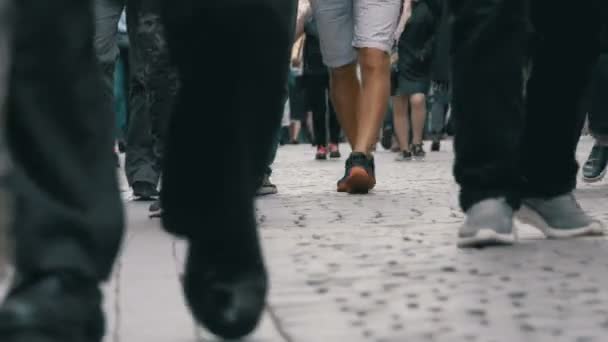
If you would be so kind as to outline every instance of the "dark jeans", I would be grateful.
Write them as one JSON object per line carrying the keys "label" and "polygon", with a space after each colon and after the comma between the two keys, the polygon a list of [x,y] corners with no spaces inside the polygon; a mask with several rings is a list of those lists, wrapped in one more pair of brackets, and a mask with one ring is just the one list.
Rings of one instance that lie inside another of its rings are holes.
{"label": "dark jeans", "polygon": [[304,75],[304,83],[308,108],[312,111],[315,146],[327,146],[328,143],[337,144],[339,143],[341,129],[337,117],[337,115],[329,97],[329,74],[321,74],[319,75]]}
{"label": "dark jeans", "polygon": [[136,182],[144,182],[156,185],[159,181],[163,146],[161,142],[165,133],[168,118],[174,101],[178,86],[177,73],[170,64],[160,16],[160,0],[95,0],[96,27],[95,46],[104,75],[104,97],[108,107],[113,105],[113,79],[114,65],[118,56],[117,35],[117,24],[126,2],[130,51],[129,122],[126,137],[126,150],[125,171],[130,185]]}
{"label": "dark jeans", "polygon": [[[523,196],[551,197],[572,191],[575,186],[578,166],[575,157],[575,151],[579,137],[578,125],[579,121],[578,104],[599,51],[600,5],[605,6],[602,0],[582,0],[571,6],[554,5],[545,1],[515,0],[451,0],[450,5],[454,15],[453,30],[453,112],[456,129],[455,145],[456,159],[454,170],[456,180],[461,187],[460,202],[464,210],[484,199],[495,197],[506,197],[509,203],[517,209]],[[529,79],[525,79],[525,71],[529,61],[533,64]]]}

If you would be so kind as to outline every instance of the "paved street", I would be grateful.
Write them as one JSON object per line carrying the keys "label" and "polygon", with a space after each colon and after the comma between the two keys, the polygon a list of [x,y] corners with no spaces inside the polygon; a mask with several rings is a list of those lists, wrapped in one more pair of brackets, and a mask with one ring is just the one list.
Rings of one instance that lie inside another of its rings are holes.
{"label": "paved street", "polygon": [[[369,196],[350,196],[334,192],[335,182],[343,173],[341,161],[313,162],[314,149],[299,145],[280,148],[273,178],[281,194],[259,200],[258,214],[272,285],[267,312],[260,329],[247,342],[356,342],[360,341],[533,342],[604,342],[608,333],[608,242],[604,237],[564,241],[546,241],[532,228],[520,224],[522,242],[516,247],[461,251],[454,246],[456,230],[463,217],[457,206],[457,189],[451,178],[452,147],[446,145],[441,153],[430,153],[426,162],[396,163],[389,152],[377,152],[378,188]],[[125,244],[112,281],[105,290],[110,329],[106,342],[190,342],[215,340],[195,327],[184,306],[178,282],[184,245],[161,232],[158,221],[147,219],[147,204],[128,201],[129,226]],[[578,194],[584,207],[608,222],[608,185],[607,181],[592,185],[580,184]],[[583,161],[591,147],[591,140],[584,137],[579,150],[579,159]],[[222,227],[200,227],[214,230]]]}

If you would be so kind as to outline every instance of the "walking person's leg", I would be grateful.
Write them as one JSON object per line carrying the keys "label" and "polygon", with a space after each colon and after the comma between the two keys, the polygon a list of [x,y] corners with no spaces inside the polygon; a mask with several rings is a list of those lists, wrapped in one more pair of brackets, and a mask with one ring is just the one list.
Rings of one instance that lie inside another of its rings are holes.
{"label": "walking person's leg", "polygon": [[401,96],[395,96],[392,98],[393,102],[393,122],[395,134],[400,147],[400,152],[396,160],[403,161],[411,160],[412,157],[410,149],[410,130],[409,95],[403,95]]}
{"label": "walking person's leg", "polygon": [[431,109],[430,113],[431,117],[432,141],[431,151],[440,151],[440,143],[445,130],[445,120],[449,104],[446,84],[439,83],[435,83],[433,90]]}
{"label": "walking person's leg", "polygon": [[425,158],[426,154],[423,148],[423,138],[427,115],[427,110],[426,97],[425,93],[417,93],[410,96],[410,100],[412,115],[411,113],[412,133],[412,155],[417,160],[422,160]]}
{"label": "walking person's leg", "polygon": [[154,61],[155,55],[159,54],[159,47],[156,43],[159,36],[162,32],[158,10],[154,11],[148,10],[151,2],[142,0],[128,0],[127,5],[127,17],[130,46],[130,80],[129,101],[130,115],[128,125],[126,140],[125,173],[129,184],[133,189],[133,194],[137,199],[146,200],[152,200],[158,196],[157,188],[160,176],[160,166],[155,152],[156,140],[154,136],[151,111],[152,107],[151,96],[153,89],[150,79],[152,76],[150,68]]}
{"label": "walking person's leg", "polygon": [[328,81],[325,90],[325,96],[327,103],[328,112],[329,132],[329,148],[330,158],[335,159],[341,157],[341,153],[339,148],[341,131],[341,127],[339,121],[338,121],[336,112],[331,99],[329,96],[329,91],[328,87],[329,85]]}
{"label": "walking person's leg", "polygon": [[312,114],[315,140],[314,143],[318,149],[315,158],[318,160],[323,160],[327,159],[328,152],[327,149],[328,140],[327,135],[327,106],[326,89],[323,85],[323,81],[322,76],[312,75],[305,77],[307,98]]}
{"label": "walking person's leg", "polygon": [[90,1],[59,0],[50,2],[31,0],[15,1],[15,51],[11,77],[9,110],[6,125],[2,127],[7,136],[13,167],[8,181],[14,200],[13,233],[15,240],[15,264],[18,275],[6,300],[0,309],[0,338],[3,342],[22,341],[67,342],[100,342],[104,331],[99,283],[108,278],[120,243],[123,225],[121,202],[110,146],[113,140],[113,126],[112,113],[104,103],[101,80],[93,46],[93,7]]}
{"label": "walking person's leg", "polygon": [[457,1],[450,1],[453,18],[452,61],[453,93],[452,113],[454,117],[456,134],[454,143],[455,153],[454,176],[460,187],[460,206],[466,214],[465,222],[459,232],[459,246],[465,247],[498,243],[507,244],[514,243],[513,216],[520,204],[518,189],[521,182],[519,164],[520,145],[524,123],[523,70],[528,52],[527,10],[528,0],[499,0]]}
{"label": "walking person's leg", "polygon": [[[235,338],[245,335],[254,329],[265,306],[267,279],[257,234],[253,200],[257,184],[267,167],[268,157],[284,106],[284,95],[296,7],[295,1],[275,0],[242,1],[236,0],[181,2],[166,0],[164,5],[166,32],[172,56],[178,67],[181,84],[175,111],[171,117],[164,161],[162,194],[164,227],[169,231],[186,238],[190,241],[184,281],[185,296],[196,319],[216,334],[226,338]],[[222,149],[207,149],[205,159],[193,159],[183,151],[193,149],[198,150],[216,144],[226,129],[235,129],[234,139],[227,140]],[[210,202],[201,198],[200,193],[216,193],[216,198]],[[210,159],[215,163],[212,169],[207,164]],[[192,178],[206,181],[191,182]],[[203,135],[200,129],[209,128]]]}
{"label": "walking person's leg", "polygon": [[583,168],[583,180],[589,183],[598,182],[604,178],[608,164],[608,100],[605,95],[605,92],[608,87],[608,53],[602,53],[594,71],[591,91],[592,103],[589,115],[589,123],[591,132],[595,139],[595,143],[589,156]]}
{"label": "walking person's leg", "polygon": [[[580,101],[598,57],[600,45],[600,12],[593,0],[584,0],[571,7],[554,6],[555,10],[550,13],[538,2],[531,2],[531,18],[538,37],[532,56],[533,67],[527,87],[527,109],[526,127],[520,152],[522,156],[522,173],[524,181],[523,194],[524,198],[522,207],[517,217],[541,229],[546,236],[556,238],[603,233],[603,227],[601,222],[593,220],[582,210],[572,193],[576,185],[578,166],[576,159],[576,148],[580,137],[579,112]],[[564,37],[575,37],[569,43],[569,49],[563,49]],[[550,134],[545,128],[548,121],[552,122]],[[564,20],[570,21],[566,28],[563,24]]]}

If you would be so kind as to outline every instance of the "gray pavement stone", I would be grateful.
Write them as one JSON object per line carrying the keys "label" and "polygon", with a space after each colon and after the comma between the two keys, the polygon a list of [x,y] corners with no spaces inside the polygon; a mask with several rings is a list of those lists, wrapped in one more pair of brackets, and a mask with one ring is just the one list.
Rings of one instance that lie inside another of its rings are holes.
{"label": "gray pavement stone", "polygon": [[[563,241],[548,241],[530,227],[521,225],[522,241],[515,247],[475,250],[460,250],[455,247],[456,230],[463,218],[456,201],[457,189],[451,178],[452,147],[445,143],[445,151],[429,154],[426,162],[396,163],[389,152],[377,152],[378,188],[368,196],[352,196],[335,193],[335,183],[343,172],[343,161],[313,161],[314,150],[306,146],[286,146],[280,149],[272,180],[279,186],[279,194],[258,200],[258,220],[272,283],[267,312],[260,328],[248,341],[258,342],[425,341],[468,342],[557,341],[604,341],[608,330],[608,244],[605,237]],[[179,342],[216,341],[212,337],[196,328],[184,305],[178,280],[183,261],[184,245],[162,232],[158,222],[147,218],[147,205],[127,201],[129,229],[112,281],[105,287],[109,332],[105,342],[174,341]],[[583,205],[595,216],[608,222],[608,186],[603,182],[591,185],[580,183],[577,194]],[[582,161],[591,147],[591,140],[583,137],[578,155]],[[0,281],[0,293],[7,282]]]}

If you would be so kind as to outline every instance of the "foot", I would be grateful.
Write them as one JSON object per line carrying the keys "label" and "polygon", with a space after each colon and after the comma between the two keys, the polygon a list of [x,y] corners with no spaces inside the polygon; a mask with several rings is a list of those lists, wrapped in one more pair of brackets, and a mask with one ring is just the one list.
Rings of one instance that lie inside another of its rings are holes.
{"label": "foot", "polygon": [[347,192],[351,194],[365,194],[375,187],[376,182],[375,177],[375,167],[373,157],[369,158],[363,153],[353,152],[346,162],[345,169],[345,176],[338,182],[337,191],[340,192]]}
{"label": "foot", "polygon": [[424,151],[423,144],[421,143],[419,144],[413,144],[410,149],[411,150],[413,159],[418,161],[422,161],[424,160],[426,156],[426,152]]}
{"label": "foot", "polygon": [[500,245],[511,245],[515,243],[517,238],[513,223],[513,209],[509,206],[503,197],[498,199],[486,199],[472,206],[466,213],[465,223],[461,227],[458,234],[458,247],[462,248],[495,246]]}
{"label": "foot", "polygon": [[432,143],[431,147],[431,151],[433,152],[437,152],[440,151],[441,145],[441,141],[439,140],[434,140]]}
{"label": "foot", "polygon": [[[239,260],[223,260],[213,262],[218,256],[211,256],[208,247],[195,242],[190,243],[183,281],[184,293],[189,306],[196,320],[216,335],[226,339],[238,339],[252,332],[258,324],[265,306],[265,301],[267,290],[267,275],[261,257],[249,258],[245,261]],[[246,262],[251,262],[252,264],[248,271],[243,271]],[[239,270],[231,269],[235,267]],[[255,261],[251,259],[260,259]]]}
{"label": "foot", "polygon": [[393,139],[393,131],[391,127],[385,127],[382,132],[382,136],[381,143],[382,147],[386,150],[389,150],[391,147]]}
{"label": "foot", "polygon": [[141,181],[137,181],[132,184],[133,191],[133,195],[137,200],[144,201],[152,201],[159,196],[158,190],[156,189],[156,185],[151,183]]}
{"label": "foot", "polygon": [[152,218],[160,218],[162,215],[162,210],[161,203],[160,199],[157,199],[150,205],[149,210],[149,217]]}
{"label": "foot", "polygon": [[261,186],[257,189],[256,196],[264,196],[268,195],[277,194],[278,192],[277,186],[273,184],[270,180],[270,176],[269,175],[265,175],[262,182]]}
{"label": "foot", "polygon": [[104,334],[104,320],[101,305],[101,293],[95,282],[79,277],[66,274],[62,275],[48,275],[44,277],[21,281],[11,290],[5,302],[0,308],[0,341],[5,342],[101,342]]}
{"label": "foot", "polygon": [[330,158],[332,159],[336,159],[341,158],[341,154],[339,150],[339,145],[337,144],[330,144],[329,146]]}
{"label": "foot", "polygon": [[601,146],[596,144],[593,147],[587,161],[583,167],[583,180],[588,183],[591,183],[601,181],[604,177],[606,173],[608,162],[608,146]]}
{"label": "foot", "polygon": [[600,235],[604,235],[604,226],[601,221],[591,219],[582,209],[572,193],[567,194],[547,199],[534,198],[524,199],[521,208],[517,214],[517,218],[523,222],[531,225],[542,231],[547,238],[568,238],[584,236]]}
{"label": "foot", "polygon": [[411,161],[412,159],[412,153],[409,151],[401,151],[397,156],[395,159],[395,161]]}
{"label": "foot", "polygon": [[320,144],[317,148],[317,151],[315,157],[316,160],[326,160],[328,155],[328,152],[326,147],[324,146],[320,146]]}

